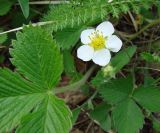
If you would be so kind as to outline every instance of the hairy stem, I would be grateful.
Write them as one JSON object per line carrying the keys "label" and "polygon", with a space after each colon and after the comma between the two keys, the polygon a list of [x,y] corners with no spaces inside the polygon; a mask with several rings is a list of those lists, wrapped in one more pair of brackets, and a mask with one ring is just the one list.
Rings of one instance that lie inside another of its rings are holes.
{"label": "hairy stem", "polygon": [[[39,5],[52,4],[59,4],[68,3],[70,2],[65,0],[63,1],[33,1],[28,3],[31,5]],[[19,3],[15,4],[18,5],[19,5]]]}
{"label": "hairy stem", "polygon": [[134,39],[139,35],[149,28],[155,25],[160,24],[160,19],[157,19],[155,20],[144,27],[139,31],[133,34],[129,35],[123,32],[117,31],[116,30],[117,34],[119,34],[121,36],[128,38],[131,40]]}
{"label": "hairy stem", "polygon": [[150,70],[159,71],[160,73],[160,69],[151,68],[147,67],[135,67],[138,69],[146,69]]}
{"label": "hairy stem", "polygon": [[136,32],[138,31],[138,27],[134,18],[131,12],[129,10],[128,13],[130,17],[134,27]]}
{"label": "hairy stem", "polygon": [[54,88],[54,93],[61,93],[67,91],[71,91],[79,89],[80,87],[84,85],[90,76],[93,72],[96,67],[97,66],[92,66],[94,67],[91,67],[81,80],[80,80],[77,82],[67,86],[62,87]]}

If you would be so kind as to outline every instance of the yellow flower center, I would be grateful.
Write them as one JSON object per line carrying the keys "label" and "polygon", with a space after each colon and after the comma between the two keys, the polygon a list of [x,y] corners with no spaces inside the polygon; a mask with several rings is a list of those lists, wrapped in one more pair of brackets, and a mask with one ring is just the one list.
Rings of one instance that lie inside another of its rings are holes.
{"label": "yellow flower center", "polygon": [[91,37],[90,35],[91,43],[89,45],[93,47],[95,50],[99,50],[105,48],[105,39],[102,34],[96,33],[95,31],[94,35],[93,33]]}

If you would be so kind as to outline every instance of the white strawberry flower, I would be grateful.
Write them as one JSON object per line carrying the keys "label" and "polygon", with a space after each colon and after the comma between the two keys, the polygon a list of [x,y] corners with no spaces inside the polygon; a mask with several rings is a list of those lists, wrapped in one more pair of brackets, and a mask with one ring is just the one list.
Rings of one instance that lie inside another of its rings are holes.
{"label": "white strawberry flower", "polygon": [[83,31],[82,32],[80,38],[81,38],[81,42],[85,45],[80,46],[77,51],[77,57],[84,61],[88,61],[92,60],[95,64],[97,64],[101,66],[105,66],[109,63],[111,58],[111,54],[110,51],[114,52],[118,52],[121,49],[122,45],[122,41],[115,35],[113,35],[113,34],[115,30],[113,26],[109,21],[104,21],[106,22],[103,22],[99,25],[98,25],[96,29],[87,29]]}

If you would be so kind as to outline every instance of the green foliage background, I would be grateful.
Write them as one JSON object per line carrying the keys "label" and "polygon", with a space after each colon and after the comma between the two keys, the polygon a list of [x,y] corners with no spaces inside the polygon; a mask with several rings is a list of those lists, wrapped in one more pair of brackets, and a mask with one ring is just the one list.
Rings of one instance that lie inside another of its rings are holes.
{"label": "green foliage background", "polygon": [[[144,83],[137,84],[135,80],[134,70],[131,67],[126,74],[120,77],[119,75],[126,66],[134,57],[136,53],[139,49],[132,42],[132,46],[128,46],[131,40],[123,38],[124,42],[124,47],[120,52],[115,55],[107,66],[99,70],[95,76],[91,77],[91,81],[88,88],[94,88],[94,94],[82,105],[78,108],[71,111],[63,100],[57,97],[57,85],[59,85],[61,79],[62,73],[72,78],[68,86],[59,88],[62,92],[65,91],[76,90],[83,86],[91,75],[91,71],[87,72],[84,76],[77,71],[76,64],[73,56],[75,51],[80,44],[79,39],[81,32],[88,27],[92,27],[103,21],[111,19],[116,22],[130,11],[135,14],[141,14],[142,10],[147,11],[153,6],[156,6],[158,13],[160,8],[158,0],[114,0],[110,3],[105,0],[72,0],[67,3],[62,3],[58,5],[50,6],[49,11],[45,14],[41,15],[41,19],[42,23],[32,25],[32,23],[22,27],[23,30],[16,33],[16,37],[12,42],[12,48],[10,48],[9,52],[11,56],[11,62],[15,68],[13,71],[8,68],[0,68],[0,133],[11,132],[14,128],[16,133],[68,133],[72,128],[80,112],[80,109],[85,109],[89,110],[88,116],[106,132],[112,130],[116,131],[119,133],[138,133],[145,123],[144,119],[147,118],[151,120],[156,130],[160,129],[158,125],[160,121],[156,119],[152,114],[154,112],[160,112],[160,89],[156,79],[149,79],[149,75],[145,74],[146,77]],[[145,60],[147,65],[153,62],[159,63],[160,61],[159,52],[156,44],[156,48],[149,48],[152,50],[145,52],[141,52],[139,57],[141,60]],[[1,0],[0,9],[0,16],[8,15],[7,14],[16,1],[5,0]],[[29,15],[30,8],[28,0],[18,0],[20,6],[24,16],[30,20],[31,14]],[[3,44],[11,38],[5,34],[0,36],[0,44]],[[101,98],[102,102],[98,105],[94,104],[94,99]]]}

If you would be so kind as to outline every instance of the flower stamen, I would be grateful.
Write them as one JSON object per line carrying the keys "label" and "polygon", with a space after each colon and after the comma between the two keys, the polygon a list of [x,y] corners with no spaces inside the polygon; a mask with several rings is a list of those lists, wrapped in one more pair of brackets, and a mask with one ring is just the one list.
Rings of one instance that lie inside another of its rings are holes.
{"label": "flower stamen", "polygon": [[105,39],[102,34],[98,31],[93,33],[92,32],[92,36],[89,36],[89,37],[91,41],[92,42],[88,45],[92,46],[95,50],[99,50],[105,48]]}

